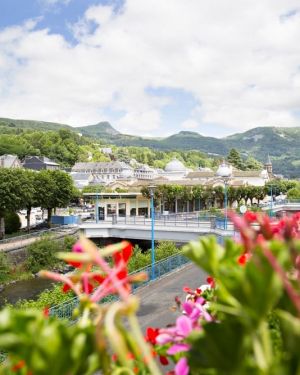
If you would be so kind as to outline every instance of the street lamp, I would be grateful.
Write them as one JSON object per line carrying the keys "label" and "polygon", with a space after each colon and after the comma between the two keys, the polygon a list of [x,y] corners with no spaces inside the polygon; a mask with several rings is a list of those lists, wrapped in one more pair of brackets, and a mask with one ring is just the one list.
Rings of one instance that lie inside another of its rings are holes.
{"label": "street lamp", "polygon": [[225,203],[224,201],[225,218],[224,229],[227,230],[227,223],[228,219],[227,210],[227,189],[230,177],[231,177],[232,173],[232,171],[229,165],[226,164],[224,160],[221,165],[219,167],[216,173],[217,176],[221,178],[221,179],[224,183],[224,187]]}
{"label": "street lamp", "polygon": [[154,280],[155,278],[155,249],[154,230],[155,219],[154,200],[154,193],[156,186],[152,185],[151,185],[148,187],[150,191],[151,205],[150,209],[151,219],[151,279]]}
{"label": "street lamp", "polygon": [[99,221],[99,205],[98,194],[96,194],[96,202],[95,207],[96,205],[95,209],[96,207],[96,223],[100,222]]}

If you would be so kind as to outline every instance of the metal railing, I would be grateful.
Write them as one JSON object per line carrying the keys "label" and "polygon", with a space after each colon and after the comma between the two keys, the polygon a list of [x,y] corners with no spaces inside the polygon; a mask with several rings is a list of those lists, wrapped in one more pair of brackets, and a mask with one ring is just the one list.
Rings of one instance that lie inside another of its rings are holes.
{"label": "metal railing", "polygon": [[1,245],[11,244],[15,243],[22,247],[24,241],[26,241],[40,237],[46,234],[50,234],[60,232],[70,231],[70,229],[75,229],[76,231],[77,227],[73,225],[63,225],[56,227],[39,231],[33,232],[23,235],[12,237],[6,239],[0,240],[0,250],[2,250]]}
{"label": "metal railing", "polygon": [[[155,216],[155,226],[197,227],[206,228],[216,228],[216,216],[201,216],[197,213],[183,213],[181,214],[175,214],[163,215],[159,214]],[[151,218],[144,216],[123,216],[111,215],[113,216],[108,216],[103,220],[99,220],[98,224],[127,225],[136,225],[151,226]],[[95,220],[88,220],[84,223],[95,223]]]}
{"label": "metal railing", "polygon": [[295,206],[299,205],[300,207],[300,200],[298,199],[281,199],[279,200],[275,200],[271,202],[271,201],[264,203],[263,203],[258,206],[263,207],[268,207],[266,208],[273,206],[273,207],[276,206],[286,205]]}
{"label": "metal railing", "polygon": [[[155,280],[156,280],[176,269],[177,269],[190,262],[190,260],[180,254],[177,254],[162,260],[155,263],[154,267],[155,273]],[[79,302],[78,298],[74,297],[68,301],[51,307],[49,310],[49,315],[64,319],[72,320],[72,314],[74,309],[78,306]],[[151,263],[145,267],[131,273],[145,272],[148,276],[148,280],[142,283],[136,284],[133,285],[133,292],[137,289],[150,283],[152,280],[150,279],[151,275]],[[102,303],[106,303],[116,299],[116,296],[112,295],[107,297],[100,302]]]}

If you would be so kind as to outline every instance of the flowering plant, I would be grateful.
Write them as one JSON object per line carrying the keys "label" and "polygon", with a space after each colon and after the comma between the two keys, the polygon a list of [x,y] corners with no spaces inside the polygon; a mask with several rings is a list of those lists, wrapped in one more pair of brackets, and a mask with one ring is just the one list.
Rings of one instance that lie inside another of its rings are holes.
{"label": "flowering plant", "polygon": [[[249,374],[266,375],[291,375],[300,374],[300,357],[298,353],[300,341],[300,214],[274,221],[259,213],[246,213],[243,217],[232,215],[232,220],[240,233],[240,243],[228,238],[223,246],[219,245],[214,237],[204,237],[185,246],[184,254],[210,275],[207,279],[207,284],[194,290],[183,287],[188,296],[185,301],[176,300],[180,312],[175,323],[163,328],[148,328],[145,337],[141,331],[136,315],[139,303],[138,299],[131,294],[132,283],[145,280],[145,274],[128,275],[127,265],[132,253],[132,246],[126,241],[99,250],[92,242],[83,237],[74,247],[72,253],[60,253],[59,257],[75,267],[75,272],[66,276],[42,270],[41,275],[61,282],[64,291],[73,290],[80,302],[74,313],[75,325],[49,316],[48,311],[20,311],[7,308],[0,312],[0,347],[10,353],[1,370],[3,374],[95,374],[99,371],[104,374],[160,374],[162,370],[158,362],[162,364],[174,363],[174,369],[168,374],[233,375]],[[98,304],[110,295],[117,295],[119,300],[109,304]],[[112,256],[112,265],[106,260]]]}

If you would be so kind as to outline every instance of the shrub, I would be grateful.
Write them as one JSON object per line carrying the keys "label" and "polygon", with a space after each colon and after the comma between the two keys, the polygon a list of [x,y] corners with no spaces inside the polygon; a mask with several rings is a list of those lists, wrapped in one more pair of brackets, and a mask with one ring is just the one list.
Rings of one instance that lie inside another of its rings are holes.
{"label": "shrub", "polygon": [[66,236],[65,238],[64,236],[63,243],[63,247],[64,251],[71,251],[73,246],[77,240],[77,238],[73,236]]}
{"label": "shrub", "polygon": [[9,271],[9,261],[8,263],[7,255],[2,251],[0,251],[0,282],[6,281],[8,277]]}
{"label": "shrub", "polygon": [[156,260],[161,260],[167,257],[177,254],[180,250],[173,241],[162,241],[158,243],[158,245],[155,250]]}
{"label": "shrub", "polygon": [[300,187],[296,187],[294,188],[293,188],[289,190],[288,190],[287,194],[287,198],[290,199],[300,199]]}
{"label": "shrub", "polygon": [[19,217],[17,213],[13,212],[7,212],[4,217],[5,223],[5,233],[8,234],[14,233],[19,231],[21,227],[21,222]]}
{"label": "shrub", "polygon": [[45,268],[52,268],[62,263],[55,257],[56,252],[61,251],[61,244],[57,241],[53,240],[52,236],[46,235],[40,239],[28,246],[27,251],[28,257],[26,261],[26,265],[29,271],[36,273]]}
{"label": "shrub", "polygon": [[56,284],[53,288],[44,290],[38,297],[36,300],[19,300],[15,305],[16,308],[26,310],[32,308],[42,309],[46,307],[50,307],[67,301],[74,296],[73,292],[64,293],[62,290],[62,285]]}
{"label": "shrub", "polygon": [[[129,272],[132,272],[138,270],[151,264],[151,249],[149,249],[145,252],[142,252],[142,250],[137,244],[133,251],[133,255],[129,261],[128,266]],[[155,261],[158,261],[168,257],[174,255],[180,251],[180,249],[176,247],[176,243],[169,241],[160,241],[155,248]]]}

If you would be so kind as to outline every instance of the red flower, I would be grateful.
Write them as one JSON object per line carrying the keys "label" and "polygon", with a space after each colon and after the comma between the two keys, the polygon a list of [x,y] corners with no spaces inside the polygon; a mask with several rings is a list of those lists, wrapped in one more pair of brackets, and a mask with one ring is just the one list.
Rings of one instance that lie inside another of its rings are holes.
{"label": "red flower", "polygon": [[46,317],[49,317],[49,307],[45,306],[47,307],[44,307],[43,311],[43,315]]}
{"label": "red flower", "polygon": [[193,294],[193,290],[189,287],[188,286],[184,286],[182,290],[186,293]]}
{"label": "red flower", "polygon": [[16,372],[21,369],[25,367],[26,365],[25,361],[23,360],[21,360],[15,364],[12,368],[12,371],[15,372]]}
{"label": "red flower", "polygon": [[121,243],[124,247],[122,250],[117,252],[113,254],[113,258],[116,266],[117,265],[122,261],[126,264],[127,264],[132,254],[132,248],[133,250],[132,244],[126,241],[122,241]]}
{"label": "red flower", "polygon": [[209,276],[208,276],[206,280],[207,282],[211,287],[212,288],[216,287],[215,286],[215,281],[213,277]]}
{"label": "red flower", "polygon": [[146,341],[152,343],[150,344],[155,345],[156,343],[156,337],[157,337],[159,333],[159,329],[157,328],[148,327],[146,331],[146,335],[145,337]]}
{"label": "red flower", "polygon": [[167,358],[168,357],[162,356],[160,354],[159,359],[161,364],[165,366],[169,364],[169,362]]}
{"label": "red flower", "polygon": [[94,275],[92,278],[92,279],[100,284],[105,280],[105,277],[100,275]]}
{"label": "red flower", "polygon": [[68,260],[67,263],[75,268],[81,268],[83,264],[80,262],[72,261]]}
{"label": "red flower", "polygon": [[244,215],[244,219],[249,223],[253,223],[253,222],[257,221],[257,214],[253,212],[249,211],[247,211]]}
{"label": "red flower", "polygon": [[66,293],[70,290],[71,290],[71,288],[68,284],[64,284],[62,290],[65,294]]}
{"label": "red flower", "polygon": [[246,264],[247,260],[247,256],[246,254],[242,254],[238,259],[238,264],[242,266],[244,266]]}

